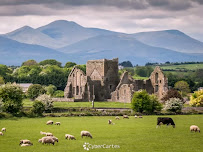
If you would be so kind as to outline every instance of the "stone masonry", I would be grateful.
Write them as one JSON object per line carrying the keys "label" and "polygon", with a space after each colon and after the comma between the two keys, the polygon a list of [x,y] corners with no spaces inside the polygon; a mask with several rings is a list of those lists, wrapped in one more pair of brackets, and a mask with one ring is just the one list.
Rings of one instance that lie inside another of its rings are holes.
{"label": "stone masonry", "polygon": [[150,78],[146,80],[135,80],[126,72],[123,73],[119,81],[118,74],[118,58],[110,60],[105,59],[97,60],[89,60],[86,64],[86,74],[75,66],[70,73],[68,78],[67,85],[64,91],[64,98],[72,98],[76,101],[92,101],[94,97],[95,101],[104,101],[108,100],[113,101],[130,103],[132,98],[133,93],[141,89],[145,89],[149,94],[156,94],[160,99],[167,92],[168,88],[168,81],[161,70],[160,67],[156,67],[154,71],[151,74]]}

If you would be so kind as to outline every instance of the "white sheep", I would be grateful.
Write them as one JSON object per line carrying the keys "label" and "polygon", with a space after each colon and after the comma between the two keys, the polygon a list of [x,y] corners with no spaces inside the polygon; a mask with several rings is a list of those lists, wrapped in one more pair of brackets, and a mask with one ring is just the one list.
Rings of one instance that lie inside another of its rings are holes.
{"label": "white sheep", "polygon": [[139,116],[139,118],[144,118],[141,116]]}
{"label": "white sheep", "polygon": [[21,147],[30,146],[33,144],[22,144]]}
{"label": "white sheep", "polygon": [[53,136],[49,136],[56,142],[58,142],[59,141],[57,137]]}
{"label": "white sheep", "polygon": [[191,125],[190,128],[191,133],[192,131],[197,132],[201,133],[200,132],[200,128],[199,127],[195,125]]}
{"label": "white sheep", "polygon": [[24,144],[29,144],[33,145],[30,140],[24,139],[25,140],[20,140],[20,141],[19,145]]}
{"label": "white sheep", "polygon": [[136,115],[133,117],[137,118],[139,116]]}
{"label": "white sheep", "polygon": [[47,136],[53,136],[53,134],[48,132],[49,133],[44,134]]}
{"label": "white sheep", "polygon": [[123,115],[123,120],[124,118],[129,119],[128,115]]}
{"label": "white sheep", "polygon": [[81,136],[83,139],[83,136],[87,136],[88,137],[93,138],[89,131],[81,131]]}
{"label": "white sheep", "polygon": [[50,120],[46,122],[46,125],[52,125],[54,123],[52,122],[54,121]]}
{"label": "white sheep", "polygon": [[50,137],[43,137],[42,140],[42,144],[53,144],[54,146],[55,142],[54,139],[53,139]]}
{"label": "white sheep", "polygon": [[116,120],[120,120],[120,119],[117,115],[115,118]]}
{"label": "white sheep", "polygon": [[46,132],[44,132],[40,131],[41,136],[42,135],[46,135]]}
{"label": "white sheep", "polygon": [[0,134],[2,137],[4,135],[1,131]]}
{"label": "white sheep", "polygon": [[115,123],[112,122],[112,120],[108,120],[108,124],[110,124],[114,125]]}
{"label": "white sheep", "polygon": [[2,128],[1,131],[4,132],[2,131],[6,132],[6,128]]}
{"label": "white sheep", "polygon": [[67,134],[65,134],[65,139],[69,138],[67,139],[69,140],[76,140],[76,139],[73,135]]}
{"label": "white sheep", "polygon": [[60,122],[56,122],[55,125],[60,125],[61,123]]}
{"label": "white sheep", "polygon": [[41,143],[42,143],[42,139],[39,139],[38,142]]}

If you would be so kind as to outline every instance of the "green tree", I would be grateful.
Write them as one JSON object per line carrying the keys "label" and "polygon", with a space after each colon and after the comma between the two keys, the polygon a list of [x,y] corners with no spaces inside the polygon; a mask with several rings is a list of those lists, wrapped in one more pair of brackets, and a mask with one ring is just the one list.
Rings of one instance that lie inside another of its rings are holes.
{"label": "green tree", "polygon": [[42,116],[42,114],[45,110],[45,105],[40,101],[35,101],[33,104],[31,111],[33,113],[38,116]]}
{"label": "green tree", "polygon": [[24,62],[23,62],[21,66],[31,66],[39,64],[34,60],[28,60]]}
{"label": "green tree", "polygon": [[140,90],[142,91],[138,91],[133,94],[132,103],[131,101],[132,107],[132,109],[137,112],[141,112],[152,113],[156,110],[156,111],[160,111],[161,109],[161,105],[158,100],[153,94],[153,96],[148,94],[146,91],[147,90]]}
{"label": "green tree", "polygon": [[150,66],[137,66],[135,70],[136,74],[142,77],[149,77],[153,71],[153,68]]}
{"label": "green tree", "polygon": [[61,62],[59,62],[54,59],[49,59],[42,61],[38,64],[43,65],[56,65],[60,67],[61,67]]}
{"label": "green tree", "polygon": [[78,65],[76,63],[72,62],[67,62],[64,67],[65,68],[70,68],[76,66],[74,65]]}
{"label": "green tree", "polygon": [[34,84],[32,85],[28,88],[27,95],[30,99],[34,100],[35,99],[40,95],[46,93],[45,89],[39,84]]}
{"label": "green tree", "polygon": [[3,111],[14,114],[17,114],[22,109],[22,105],[23,95],[24,95],[22,90],[19,85],[8,83],[7,84],[0,86],[0,97],[2,100],[2,105]]}
{"label": "green tree", "polygon": [[58,89],[53,85],[50,85],[46,87],[45,86],[46,94],[49,95],[53,96],[54,92]]}
{"label": "green tree", "polygon": [[0,85],[4,84],[5,83],[3,77],[0,76]]}
{"label": "green tree", "polygon": [[64,97],[64,91],[58,90],[56,91],[55,92],[53,96],[53,97],[60,98]]}
{"label": "green tree", "polygon": [[165,94],[161,100],[166,101],[170,99],[171,98],[179,98],[182,102],[183,100],[182,96],[177,90],[173,89],[169,89],[171,90],[168,90],[166,94]]}
{"label": "green tree", "polygon": [[190,92],[189,85],[186,81],[178,81],[177,83],[176,81],[174,88],[180,91],[182,96],[186,96],[188,92],[189,93]]}

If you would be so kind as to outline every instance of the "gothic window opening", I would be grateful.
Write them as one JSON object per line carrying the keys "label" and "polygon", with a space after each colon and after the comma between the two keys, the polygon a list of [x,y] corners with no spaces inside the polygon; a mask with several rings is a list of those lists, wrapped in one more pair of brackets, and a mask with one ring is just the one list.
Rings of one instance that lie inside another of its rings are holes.
{"label": "gothic window opening", "polygon": [[79,86],[77,86],[76,89],[76,95],[80,94],[79,93]]}
{"label": "gothic window opening", "polygon": [[156,73],[155,76],[155,83],[158,84],[158,73]]}

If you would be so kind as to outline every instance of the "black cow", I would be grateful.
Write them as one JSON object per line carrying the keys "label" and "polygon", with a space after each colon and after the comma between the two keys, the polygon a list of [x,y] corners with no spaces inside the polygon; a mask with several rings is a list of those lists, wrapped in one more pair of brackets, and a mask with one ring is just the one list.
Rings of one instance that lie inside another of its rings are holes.
{"label": "black cow", "polygon": [[165,125],[165,123],[168,127],[168,125],[172,125],[173,127],[174,128],[175,128],[175,124],[172,118],[168,117],[158,117],[157,120],[157,127],[161,125],[161,124]]}

